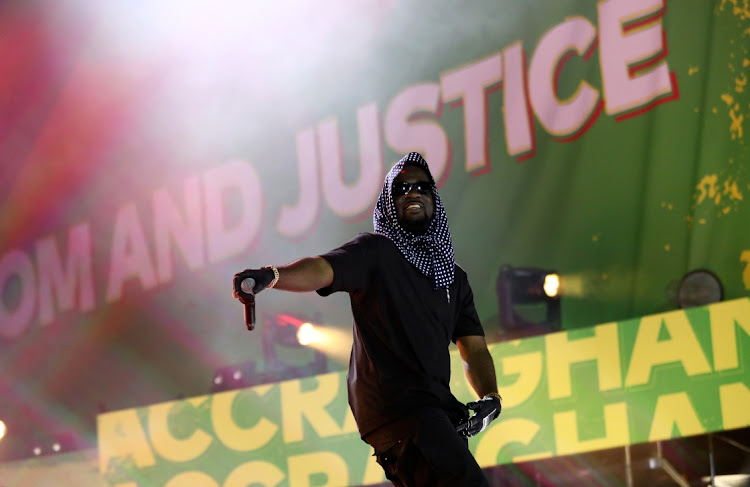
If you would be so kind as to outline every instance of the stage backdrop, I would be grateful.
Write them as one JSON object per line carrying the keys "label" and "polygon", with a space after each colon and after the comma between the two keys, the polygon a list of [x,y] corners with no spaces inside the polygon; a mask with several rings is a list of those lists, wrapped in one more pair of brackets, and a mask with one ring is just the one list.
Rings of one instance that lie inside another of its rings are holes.
{"label": "stage backdrop", "polygon": [[[0,13],[0,118],[0,235],[0,413],[18,433],[83,431],[93,445],[95,414],[194,396],[184,407],[212,414],[217,403],[228,409],[233,393],[206,398],[215,369],[237,363],[277,380],[286,379],[283,367],[274,369],[259,334],[283,315],[349,330],[351,321],[347,297],[265,292],[258,297],[259,331],[245,332],[241,307],[230,295],[231,277],[239,270],[326,252],[371,226],[371,213],[386,170],[407,151],[421,151],[431,166],[447,209],[458,261],[467,271],[488,336],[499,332],[496,281],[502,264],[555,269],[566,277],[561,320],[565,331],[589,327],[672,310],[675,283],[690,270],[703,267],[718,274],[728,300],[750,294],[748,126],[750,115],[750,8],[744,0],[642,0],[495,2],[344,2],[330,0],[269,5],[169,3],[139,7],[129,2],[7,2]],[[303,394],[298,387],[338,392],[345,360],[330,354],[324,376],[236,393],[270,408],[245,419],[245,429],[264,416],[276,428],[280,393]],[[355,439],[340,396],[320,434],[335,432],[335,456],[345,455],[352,479],[362,478],[372,465]],[[300,368],[312,359],[304,354],[278,353],[280,364]],[[302,466],[317,462],[318,448],[294,447]],[[522,342],[526,355],[565,334]],[[605,409],[613,418],[636,413],[616,400]],[[497,360],[518,355],[514,344],[495,347]],[[683,404],[690,397],[676,393],[661,401]],[[171,405],[138,410],[167,415]],[[646,430],[631,430],[631,439],[647,440]],[[517,434],[528,434],[533,425],[520,421]],[[544,453],[532,444],[518,455]],[[551,421],[539,438],[552,438]],[[571,425],[562,408],[560,425]],[[230,423],[230,437],[243,431]]]}

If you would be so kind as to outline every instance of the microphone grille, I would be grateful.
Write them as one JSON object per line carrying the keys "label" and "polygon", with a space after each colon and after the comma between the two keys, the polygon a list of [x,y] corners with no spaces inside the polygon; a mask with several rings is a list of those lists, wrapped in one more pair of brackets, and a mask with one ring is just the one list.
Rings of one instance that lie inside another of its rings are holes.
{"label": "microphone grille", "polygon": [[247,278],[243,280],[242,280],[240,284],[240,287],[242,291],[248,294],[252,294],[253,289],[255,285],[255,280],[252,278]]}

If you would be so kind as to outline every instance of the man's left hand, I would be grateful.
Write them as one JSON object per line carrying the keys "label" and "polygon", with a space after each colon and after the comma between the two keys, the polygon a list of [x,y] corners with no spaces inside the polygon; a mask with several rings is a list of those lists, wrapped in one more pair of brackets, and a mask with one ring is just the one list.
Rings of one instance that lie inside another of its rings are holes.
{"label": "man's left hand", "polygon": [[492,421],[498,417],[502,409],[502,402],[499,395],[488,395],[482,399],[468,403],[466,407],[476,412],[467,422],[460,424],[457,428],[457,432],[466,438],[474,436],[484,430],[489,424]]}

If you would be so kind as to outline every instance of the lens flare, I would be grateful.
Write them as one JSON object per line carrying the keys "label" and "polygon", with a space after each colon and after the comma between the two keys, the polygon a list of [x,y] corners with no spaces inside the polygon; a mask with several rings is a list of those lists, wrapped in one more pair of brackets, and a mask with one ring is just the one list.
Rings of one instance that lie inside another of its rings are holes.
{"label": "lens flare", "polygon": [[351,333],[350,331],[329,325],[305,322],[299,326],[296,337],[300,345],[313,348],[321,352],[337,362],[344,364],[348,363],[349,356],[352,344]]}
{"label": "lens flare", "polygon": [[310,323],[303,323],[300,327],[298,331],[297,336],[299,343],[304,346],[307,346],[319,341],[321,337],[318,331],[315,326]]}

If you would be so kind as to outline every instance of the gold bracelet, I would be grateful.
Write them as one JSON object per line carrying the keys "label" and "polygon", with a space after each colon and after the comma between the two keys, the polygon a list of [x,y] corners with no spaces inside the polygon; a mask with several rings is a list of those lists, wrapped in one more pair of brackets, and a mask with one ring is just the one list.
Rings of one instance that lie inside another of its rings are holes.
{"label": "gold bracelet", "polygon": [[502,398],[499,393],[494,392],[490,392],[490,393],[485,394],[483,398],[492,398],[497,399],[502,405]]}
{"label": "gold bracelet", "polygon": [[278,270],[275,266],[271,265],[266,267],[269,268],[273,271],[274,274],[274,278],[271,282],[267,287],[267,289],[273,288],[277,283],[279,279],[279,272]]}

